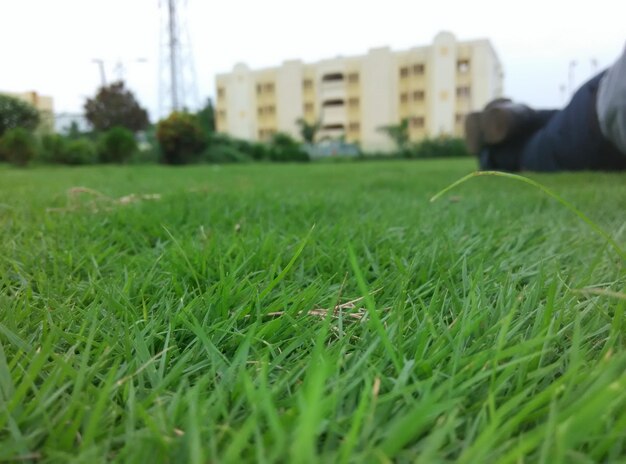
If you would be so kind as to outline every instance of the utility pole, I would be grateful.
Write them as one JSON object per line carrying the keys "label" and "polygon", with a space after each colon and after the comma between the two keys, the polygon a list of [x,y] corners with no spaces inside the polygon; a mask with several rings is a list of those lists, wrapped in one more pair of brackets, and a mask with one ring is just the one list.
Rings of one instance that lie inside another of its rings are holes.
{"label": "utility pole", "polygon": [[198,101],[196,77],[191,48],[191,41],[186,25],[186,1],[176,0],[160,0],[158,5],[162,8],[161,21],[161,47],[159,67],[159,112],[162,117],[170,112],[197,107]]}
{"label": "utility pole", "polygon": [[146,63],[149,61],[145,58],[137,58],[131,61],[118,58],[114,70],[117,80],[120,81],[126,80],[126,73],[128,69],[128,64],[133,63]]}
{"label": "utility pole", "polygon": [[107,84],[105,71],[104,62],[102,59],[93,59],[92,62],[98,64],[100,73],[101,85],[101,87],[105,87]]}
{"label": "utility pole", "polygon": [[174,111],[178,111],[179,107],[178,98],[177,71],[177,58],[178,38],[176,26],[176,15],[175,0],[168,0],[169,26],[169,37],[170,69],[172,109]]}
{"label": "utility pole", "polygon": [[573,60],[569,62],[569,66],[568,79],[570,97],[573,96],[574,91],[574,87],[575,69],[577,65],[577,61]]}
{"label": "utility pole", "polygon": [[567,95],[566,90],[566,86],[565,84],[561,84],[559,87],[561,98],[561,104],[564,106],[566,102]]}

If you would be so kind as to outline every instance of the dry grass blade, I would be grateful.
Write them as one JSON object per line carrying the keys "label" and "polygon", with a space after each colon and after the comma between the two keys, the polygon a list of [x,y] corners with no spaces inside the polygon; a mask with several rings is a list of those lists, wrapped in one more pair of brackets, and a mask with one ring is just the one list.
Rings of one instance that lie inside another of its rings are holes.
{"label": "dry grass blade", "polygon": [[17,462],[34,461],[38,461],[42,459],[43,457],[41,453],[40,453],[34,452],[36,453],[31,453],[19,456],[17,456],[5,459],[0,459],[0,462]]}
{"label": "dry grass blade", "polygon": [[[332,308],[332,317],[337,318],[340,314],[348,318],[360,320],[366,315],[366,309],[362,307],[358,308],[356,304],[364,299],[364,297],[360,297],[344,303],[338,304]],[[325,317],[328,315],[329,309],[320,308],[316,308],[308,311],[298,311],[298,315],[306,314],[312,316]],[[283,311],[277,311],[264,314],[265,317],[278,317],[282,316],[287,312]],[[380,292],[383,288],[379,288],[369,293],[374,294]],[[343,310],[357,310],[354,312],[343,312]],[[389,310],[391,308],[383,308],[383,311]]]}
{"label": "dry grass blade", "polygon": [[[96,190],[85,187],[73,187],[67,190],[67,206],[63,208],[47,208],[46,212],[73,212],[83,208],[91,209],[94,213],[100,210],[110,211],[115,206],[122,205],[126,205],[143,201],[155,201],[161,199],[161,195],[157,193],[145,194],[137,194],[133,193],[117,198],[110,197]],[[86,195],[92,198],[92,199],[83,203],[80,198]]]}
{"label": "dry grass blade", "polygon": [[585,288],[579,289],[572,290],[576,293],[585,294],[590,294],[602,296],[607,296],[613,298],[621,299],[626,300],[626,293],[618,292],[602,288]]}

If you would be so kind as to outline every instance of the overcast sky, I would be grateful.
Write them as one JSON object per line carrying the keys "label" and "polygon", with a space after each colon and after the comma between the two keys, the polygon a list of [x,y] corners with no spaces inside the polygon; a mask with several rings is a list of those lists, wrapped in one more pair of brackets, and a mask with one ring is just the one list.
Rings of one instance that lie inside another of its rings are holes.
{"label": "overcast sky", "polygon": [[[503,64],[505,75],[505,93],[517,100],[543,107],[561,106],[564,100],[559,86],[568,84],[568,66],[573,59],[577,61],[574,75],[576,86],[592,75],[594,58],[600,70],[613,62],[626,43],[626,0],[527,0],[523,1],[453,0],[308,0],[178,0],[184,7],[194,58],[200,101],[214,94],[214,74],[230,71],[235,63],[244,62],[253,67],[273,66],[294,58],[310,61],[342,55],[362,54],[372,47],[387,46],[397,50],[430,43],[438,31],[449,30],[460,40],[486,37],[491,40]],[[94,58],[104,59],[108,80],[116,78],[115,65],[120,59],[124,64],[123,76],[154,119],[158,116],[160,15],[159,0],[0,0],[0,91],[34,91],[54,97],[56,112],[81,112],[85,98],[94,94],[101,80]]]}

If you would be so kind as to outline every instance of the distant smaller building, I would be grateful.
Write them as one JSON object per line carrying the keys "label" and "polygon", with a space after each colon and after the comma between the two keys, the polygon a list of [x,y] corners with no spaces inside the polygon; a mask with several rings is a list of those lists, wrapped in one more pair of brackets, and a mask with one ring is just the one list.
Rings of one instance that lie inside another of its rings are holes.
{"label": "distant smaller building", "polygon": [[30,91],[21,93],[11,92],[0,92],[2,94],[10,96],[21,100],[33,106],[40,112],[41,118],[41,122],[38,130],[48,133],[54,132],[55,125],[54,116],[54,111],[53,98],[48,96],[41,95],[34,91]]}
{"label": "distant smaller building", "polygon": [[81,132],[88,132],[92,130],[91,126],[84,115],[79,113],[57,113],[55,116],[55,126],[56,132],[64,135],[68,135],[74,130]]}

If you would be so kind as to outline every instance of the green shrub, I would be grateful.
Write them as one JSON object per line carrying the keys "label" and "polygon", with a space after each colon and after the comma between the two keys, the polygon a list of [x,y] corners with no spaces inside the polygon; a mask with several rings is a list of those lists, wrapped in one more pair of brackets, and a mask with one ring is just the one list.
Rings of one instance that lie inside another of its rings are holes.
{"label": "green shrub", "polygon": [[37,154],[37,146],[31,133],[25,129],[20,127],[7,130],[0,140],[0,150],[2,157],[14,165],[22,167],[27,166],[30,162]]}
{"label": "green shrub", "polygon": [[407,150],[404,154],[405,157],[422,158],[464,157],[470,156],[463,139],[454,137],[447,137],[443,136],[436,138],[427,138],[414,145],[411,150]]}
{"label": "green shrub", "polygon": [[114,127],[101,135],[98,141],[98,149],[99,161],[105,163],[123,163],[128,162],[137,150],[137,143],[133,134],[130,130],[122,127]]}
{"label": "green shrub", "polygon": [[34,130],[38,125],[40,121],[40,116],[38,111],[31,105],[16,98],[4,95],[0,95],[0,138],[7,130],[18,128],[22,128],[30,130]]}
{"label": "green shrub", "polygon": [[84,165],[95,164],[98,159],[97,151],[93,142],[85,138],[79,138],[79,139],[67,141],[64,158],[64,163],[72,165]]}
{"label": "green shrub", "polygon": [[156,135],[162,154],[162,159],[164,163],[171,164],[185,164],[198,161],[207,144],[205,135],[197,119],[191,114],[178,112],[174,112],[167,118],[161,121],[157,124]]}
{"label": "green shrub", "polygon": [[38,160],[44,163],[59,163],[57,164],[65,163],[66,152],[67,148],[67,142],[66,138],[58,134],[47,134],[42,136],[41,141],[41,149],[39,152]]}
{"label": "green shrub", "polygon": [[300,162],[305,161],[309,161],[309,156],[301,147],[297,141],[287,134],[281,133],[276,133],[272,138],[269,144],[269,159],[273,161],[285,162],[290,161],[296,161]]}
{"label": "green shrub", "polygon": [[210,138],[210,149],[212,150],[216,147],[228,146],[246,156],[242,161],[249,161],[250,159],[258,161],[264,160],[268,160],[270,149],[266,144],[258,142],[252,142],[240,139],[232,138],[225,134],[213,133]]}
{"label": "green shrub", "polygon": [[265,144],[256,142],[249,145],[247,151],[253,160],[259,161],[268,160],[270,157],[270,151],[269,147]]}

